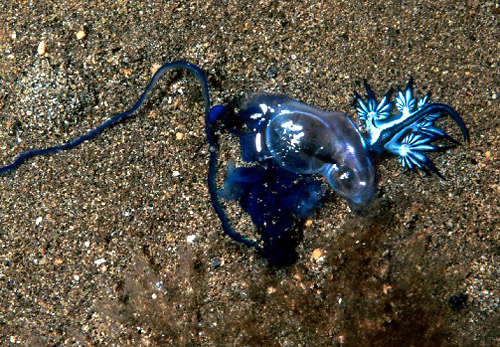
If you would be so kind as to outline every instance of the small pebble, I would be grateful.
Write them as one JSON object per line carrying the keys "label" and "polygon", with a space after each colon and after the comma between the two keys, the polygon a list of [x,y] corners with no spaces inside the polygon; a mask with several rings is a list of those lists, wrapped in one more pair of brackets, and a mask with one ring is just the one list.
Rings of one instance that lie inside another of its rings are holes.
{"label": "small pebble", "polygon": [[187,236],[187,239],[186,239],[188,243],[193,244],[196,237],[196,235],[191,235]]}
{"label": "small pebble", "polygon": [[42,217],[37,217],[35,221],[35,224],[38,226],[42,221]]}
{"label": "small pebble", "polygon": [[76,35],[77,40],[81,40],[85,38],[86,37],[86,33],[83,31],[81,30],[77,32]]}
{"label": "small pebble", "polygon": [[267,294],[272,294],[276,292],[276,288],[272,287],[268,287],[267,290]]}
{"label": "small pebble", "polygon": [[383,293],[386,295],[390,293],[393,289],[393,287],[389,285],[385,284],[384,284],[382,288]]}
{"label": "small pebble", "polygon": [[311,256],[312,260],[317,261],[315,262],[319,261],[323,254],[321,249],[318,248],[313,251]]}
{"label": "small pebble", "polygon": [[176,177],[180,175],[180,172],[178,171],[173,171],[172,173],[173,177]]}
{"label": "small pebble", "polygon": [[154,65],[150,67],[150,71],[152,75],[153,74],[161,67],[161,64],[155,63],[157,64],[152,64]]}
{"label": "small pebble", "polygon": [[41,42],[40,42],[38,46],[37,51],[40,56],[44,55],[46,52],[46,45],[43,41]]}
{"label": "small pebble", "polygon": [[94,264],[98,266],[106,262],[107,261],[103,258],[101,258],[99,259],[95,261],[94,260]]}
{"label": "small pebble", "polygon": [[177,132],[176,135],[175,134],[177,140],[182,140],[184,136],[184,135],[183,133]]}

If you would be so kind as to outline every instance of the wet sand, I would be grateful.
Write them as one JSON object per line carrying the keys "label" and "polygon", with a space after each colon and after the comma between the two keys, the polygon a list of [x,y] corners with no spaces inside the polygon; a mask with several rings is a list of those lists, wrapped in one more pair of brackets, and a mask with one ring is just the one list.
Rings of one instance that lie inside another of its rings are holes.
{"label": "wet sand", "polygon": [[[1,163],[9,163],[24,150],[63,143],[102,123],[106,118],[131,106],[159,64],[180,59],[197,64],[207,72],[213,104],[224,103],[251,91],[279,92],[320,108],[344,111],[354,118],[353,92],[363,93],[362,82],[365,78],[379,97],[392,87],[403,87],[412,75],[418,95],[431,92],[432,99],[456,107],[470,130],[471,143],[432,158],[447,180],[409,173],[395,159],[376,162],[380,198],[368,216],[353,215],[344,201],[332,196],[307,224],[296,264],[276,270],[257,254],[225,237],[211,206],[205,184],[208,154],[203,128],[203,102],[198,84],[186,73],[172,73],[163,78],[138,114],[74,150],[32,160],[11,174],[0,177],[0,340],[2,345],[259,346],[351,345],[392,346],[445,346],[470,345],[493,346],[499,344],[500,264],[499,80],[500,48],[500,7],[495,1],[468,1],[466,6],[452,1],[388,1],[382,2],[308,1],[297,4],[267,1],[68,1],[64,4],[44,0],[26,3],[7,1],[0,3],[0,137]],[[222,133],[221,165],[238,155],[237,141]],[[250,230],[247,218],[232,204],[230,218],[238,230]],[[460,132],[451,121],[443,121],[445,128],[458,138]]]}

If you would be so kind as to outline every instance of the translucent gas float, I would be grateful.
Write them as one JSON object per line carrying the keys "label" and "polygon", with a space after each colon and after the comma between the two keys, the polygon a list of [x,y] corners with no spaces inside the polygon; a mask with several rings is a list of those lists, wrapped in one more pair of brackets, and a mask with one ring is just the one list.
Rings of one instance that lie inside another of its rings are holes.
{"label": "translucent gas float", "polygon": [[253,95],[245,102],[243,111],[239,115],[251,130],[249,134],[242,135],[241,143],[243,159],[247,161],[260,161],[271,158],[282,168],[301,175],[322,174],[336,193],[349,201],[353,208],[359,209],[367,206],[372,199],[375,191],[375,174],[365,142],[357,128],[350,118],[342,112],[327,112],[294,100],[286,96],[263,93],[258,93]]}

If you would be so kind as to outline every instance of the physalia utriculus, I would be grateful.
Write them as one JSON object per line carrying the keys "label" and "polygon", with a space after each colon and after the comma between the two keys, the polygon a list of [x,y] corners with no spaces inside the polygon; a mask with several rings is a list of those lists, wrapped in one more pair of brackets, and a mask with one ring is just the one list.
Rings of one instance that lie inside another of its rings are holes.
{"label": "physalia utriculus", "polygon": [[[389,101],[390,90],[378,104],[373,92],[365,83],[367,101],[356,94],[357,112],[364,125],[367,138],[363,137],[359,129],[346,114],[337,111],[327,112],[292,99],[287,96],[267,93],[254,93],[234,107],[218,105],[211,108],[208,85],[205,74],[198,66],[182,61],[163,64],[155,73],[136,103],[129,109],[112,117],[93,130],[65,144],[46,148],[27,151],[19,155],[13,163],[0,168],[0,175],[15,169],[31,157],[49,154],[73,148],[90,139],[108,127],[128,117],[137,111],[160,77],[172,69],[184,69],[192,73],[200,83],[204,99],[205,129],[209,147],[209,163],[207,184],[212,204],[225,233],[238,242],[255,249],[275,265],[285,265],[294,262],[296,258],[295,249],[299,242],[301,221],[313,214],[327,193],[322,176],[331,188],[340,196],[346,199],[354,212],[368,209],[375,197],[376,184],[372,158],[387,154],[398,156],[402,165],[414,171],[417,169],[443,177],[424,152],[443,151],[454,147],[460,143],[434,125],[435,120],[448,115],[458,124],[465,141],[468,141],[468,132],[461,118],[455,110],[445,104],[433,104],[428,102],[428,95],[418,101],[413,96],[411,79],[404,91],[399,90],[395,103],[398,112],[393,112],[394,103]],[[219,130],[225,130],[239,137],[242,160],[250,164],[236,168],[233,161],[229,161],[222,191],[218,190],[216,182],[217,164],[217,138],[215,133]],[[243,210],[248,212],[261,240],[254,240],[244,236],[234,230],[219,200],[220,196],[228,200],[238,200]],[[438,140],[447,140],[451,145],[439,146],[432,143]]]}

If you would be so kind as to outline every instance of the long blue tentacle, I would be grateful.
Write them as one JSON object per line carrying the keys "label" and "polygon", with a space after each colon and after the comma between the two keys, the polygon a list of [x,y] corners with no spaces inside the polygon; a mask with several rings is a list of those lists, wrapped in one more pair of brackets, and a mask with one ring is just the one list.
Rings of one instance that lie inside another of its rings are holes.
{"label": "long blue tentacle", "polygon": [[[207,182],[211,201],[215,211],[221,222],[224,232],[236,241],[256,249],[262,253],[261,247],[255,242],[245,237],[238,233],[232,228],[226,215],[220,203],[217,191],[216,178],[217,153],[215,137],[212,128],[212,124],[215,123],[216,119],[211,118],[209,89],[206,77],[202,69],[195,65],[185,61],[175,61],[161,66],[155,73],[134,105],[129,109],[110,118],[94,129],[79,137],[64,144],[40,149],[29,150],[20,154],[12,163],[0,168],[0,175],[5,174],[16,169],[28,159],[32,157],[51,154],[59,151],[71,149],[92,138],[107,128],[128,117],[137,111],[144,102],[148,94],[156,84],[159,79],[167,72],[174,69],[183,69],[191,72],[201,85],[204,100],[205,124],[205,130],[209,146],[209,166]],[[216,109],[220,107],[216,105]]]}
{"label": "long blue tentacle", "polygon": [[[202,83],[202,79],[205,79],[203,71],[196,66],[187,62],[180,61],[170,63],[166,63],[157,70],[135,104],[129,109],[110,118],[94,129],[79,137],[61,145],[58,145],[42,149],[37,149],[29,150],[20,154],[14,162],[10,164],[0,168],[0,174],[4,174],[17,168],[28,159],[32,157],[51,154],[59,151],[72,149],[84,142],[91,139],[100,132],[136,112],[145,100],[148,94],[163,75],[170,70],[178,68],[188,70],[193,73],[198,80]],[[204,93],[205,102],[210,101],[208,97],[208,91]]]}
{"label": "long blue tentacle", "polygon": [[209,147],[209,166],[207,184],[213,207],[221,222],[224,232],[236,241],[245,245],[256,249],[259,253],[263,253],[262,247],[259,246],[256,242],[251,240],[235,231],[230,224],[226,214],[220,203],[216,180],[217,152],[215,136],[212,126],[216,121],[221,112],[225,112],[221,106],[215,106],[213,109],[214,112],[210,112],[210,108],[207,109],[207,99],[209,98],[207,85],[205,77],[203,75],[203,81],[199,78],[205,96],[206,93],[205,104],[205,130]]}

